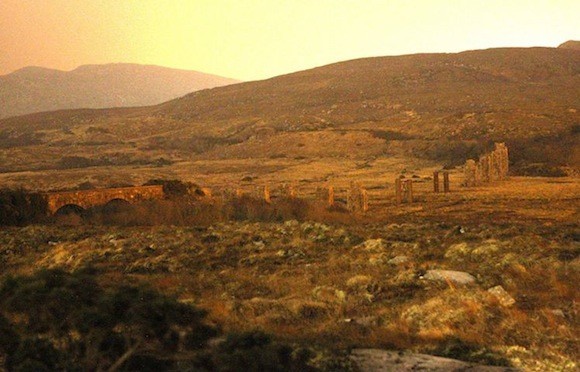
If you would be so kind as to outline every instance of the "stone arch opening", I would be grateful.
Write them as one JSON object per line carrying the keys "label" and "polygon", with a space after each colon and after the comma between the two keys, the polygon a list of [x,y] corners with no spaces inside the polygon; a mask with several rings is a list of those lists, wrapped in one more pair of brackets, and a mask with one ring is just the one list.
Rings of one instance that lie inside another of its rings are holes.
{"label": "stone arch opening", "polygon": [[111,200],[110,200],[100,208],[103,213],[117,213],[130,210],[132,209],[132,204],[128,201],[124,199],[120,198],[115,198]]}
{"label": "stone arch opening", "polygon": [[85,211],[86,210],[82,207],[76,204],[66,204],[57,209],[55,213],[53,214],[56,216],[66,216],[75,215],[80,216],[84,215]]}

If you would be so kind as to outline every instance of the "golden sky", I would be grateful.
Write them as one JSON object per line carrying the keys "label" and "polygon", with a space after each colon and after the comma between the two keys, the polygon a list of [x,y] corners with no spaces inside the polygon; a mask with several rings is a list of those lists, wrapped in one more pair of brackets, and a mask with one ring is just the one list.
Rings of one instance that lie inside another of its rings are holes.
{"label": "golden sky", "polygon": [[132,62],[195,70],[245,80],[261,79],[335,62],[362,57],[431,52],[456,52],[464,50],[508,46],[554,46],[571,39],[580,40],[580,0],[0,0],[0,75],[31,65],[69,70],[83,64],[118,62]]}

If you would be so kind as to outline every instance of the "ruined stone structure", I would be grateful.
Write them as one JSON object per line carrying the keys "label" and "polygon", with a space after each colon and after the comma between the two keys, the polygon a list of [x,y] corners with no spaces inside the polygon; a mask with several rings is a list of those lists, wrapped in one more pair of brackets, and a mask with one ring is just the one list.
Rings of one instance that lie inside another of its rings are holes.
{"label": "ruined stone structure", "polygon": [[325,187],[317,187],[315,191],[315,196],[316,200],[317,200],[324,203],[327,207],[331,207],[335,205],[335,193],[333,185],[329,185]]}
{"label": "ruined stone structure", "polygon": [[368,196],[367,192],[360,184],[355,182],[351,182],[350,187],[348,191],[347,198],[347,209],[352,212],[366,212],[368,209]]}
{"label": "ruined stone structure", "polygon": [[151,186],[146,186],[115,188],[69,191],[44,193],[43,196],[47,205],[48,214],[54,214],[61,208],[67,206],[75,206],[85,209],[100,205],[104,205],[114,200],[122,200],[131,203],[135,203],[140,201],[158,199],[163,199],[165,196],[162,185],[155,185]]}
{"label": "ruined stone structure", "polygon": [[266,203],[271,204],[271,196],[270,189],[269,185],[266,184],[264,187],[263,194],[263,198]]}
{"label": "ruined stone structure", "polygon": [[[435,171],[433,174],[433,188],[435,193],[439,193],[440,192],[439,173],[441,172]],[[450,186],[449,173],[447,172],[443,172],[443,191],[447,194],[450,190]]]}
{"label": "ruined stone structure", "polygon": [[328,206],[330,207],[334,206],[335,202],[334,186],[329,186],[328,189]]}
{"label": "ruined stone structure", "polygon": [[293,199],[297,197],[297,195],[295,187],[292,185],[288,184],[283,186],[284,191],[286,196],[289,198]]}
{"label": "ruined stone structure", "polygon": [[396,200],[397,204],[401,204],[404,200],[409,203],[413,203],[413,180],[402,180],[399,178],[395,178],[395,190]]}
{"label": "ruined stone structure", "polygon": [[494,150],[489,153],[480,156],[479,160],[477,161],[471,159],[466,162],[464,169],[464,179],[463,186],[472,187],[491,182],[504,180],[507,179],[509,170],[509,155],[507,146],[503,143],[496,143]]}

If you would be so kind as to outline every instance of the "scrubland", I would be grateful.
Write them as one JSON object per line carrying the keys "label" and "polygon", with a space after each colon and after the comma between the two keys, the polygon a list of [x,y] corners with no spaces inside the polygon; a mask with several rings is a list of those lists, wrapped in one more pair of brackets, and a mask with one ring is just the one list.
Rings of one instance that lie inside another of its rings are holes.
{"label": "scrubland", "polygon": [[[573,178],[552,179],[515,177],[507,181],[472,189],[456,188],[447,194],[431,194],[429,180],[418,184],[415,203],[396,205],[389,189],[371,189],[371,204],[368,213],[352,214],[339,207],[330,209],[310,196],[299,199],[276,198],[270,205],[248,195],[232,203],[217,202],[217,197],[192,203],[186,218],[170,201],[113,212],[101,220],[67,216],[38,225],[3,228],[0,234],[0,268],[4,275],[29,275],[42,268],[77,272],[91,267],[99,283],[147,284],[160,292],[207,311],[207,321],[227,333],[260,330],[285,343],[343,352],[343,358],[323,351],[309,361],[326,358],[325,368],[357,368],[344,357],[353,348],[376,348],[413,351],[451,357],[477,363],[518,367],[527,370],[576,370],[578,355],[577,283],[580,279],[578,208],[579,182]],[[465,284],[453,276],[433,277],[435,270],[451,270],[469,273],[474,279]]]}

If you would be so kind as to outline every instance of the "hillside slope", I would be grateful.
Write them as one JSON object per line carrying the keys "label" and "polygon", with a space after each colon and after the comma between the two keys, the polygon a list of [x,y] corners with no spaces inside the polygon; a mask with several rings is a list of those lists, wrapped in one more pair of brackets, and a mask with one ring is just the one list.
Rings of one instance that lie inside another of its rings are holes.
{"label": "hillside slope", "polygon": [[273,158],[316,158],[325,157],[370,159],[395,155],[416,156],[449,163],[458,164],[482,151],[491,141],[508,141],[513,163],[543,163],[572,166],[580,164],[579,116],[580,102],[580,51],[563,48],[502,48],[450,54],[427,54],[371,58],[342,62],[261,81],[251,82],[195,92],[160,105],[133,109],[65,111],[24,116],[0,121],[0,138],[5,149],[5,170],[13,169],[10,154],[19,154],[17,169],[27,169],[23,161],[36,167],[54,167],[63,155],[99,157],[121,154],[140,160],[162,156],[177,161],[194,159]]}
{"label": "hillside slope", "polygon": [[108,64],[106,65],[85,65],[68,72],[38,67],[27,67],[6,75],[0,76],[0,118],[36,112],[78,108],[97,108],[152,105],[172,99],[197,90],[237,83],[238,81],[213,75],[192,71],[172,69],[163,67],[133,64]]}

